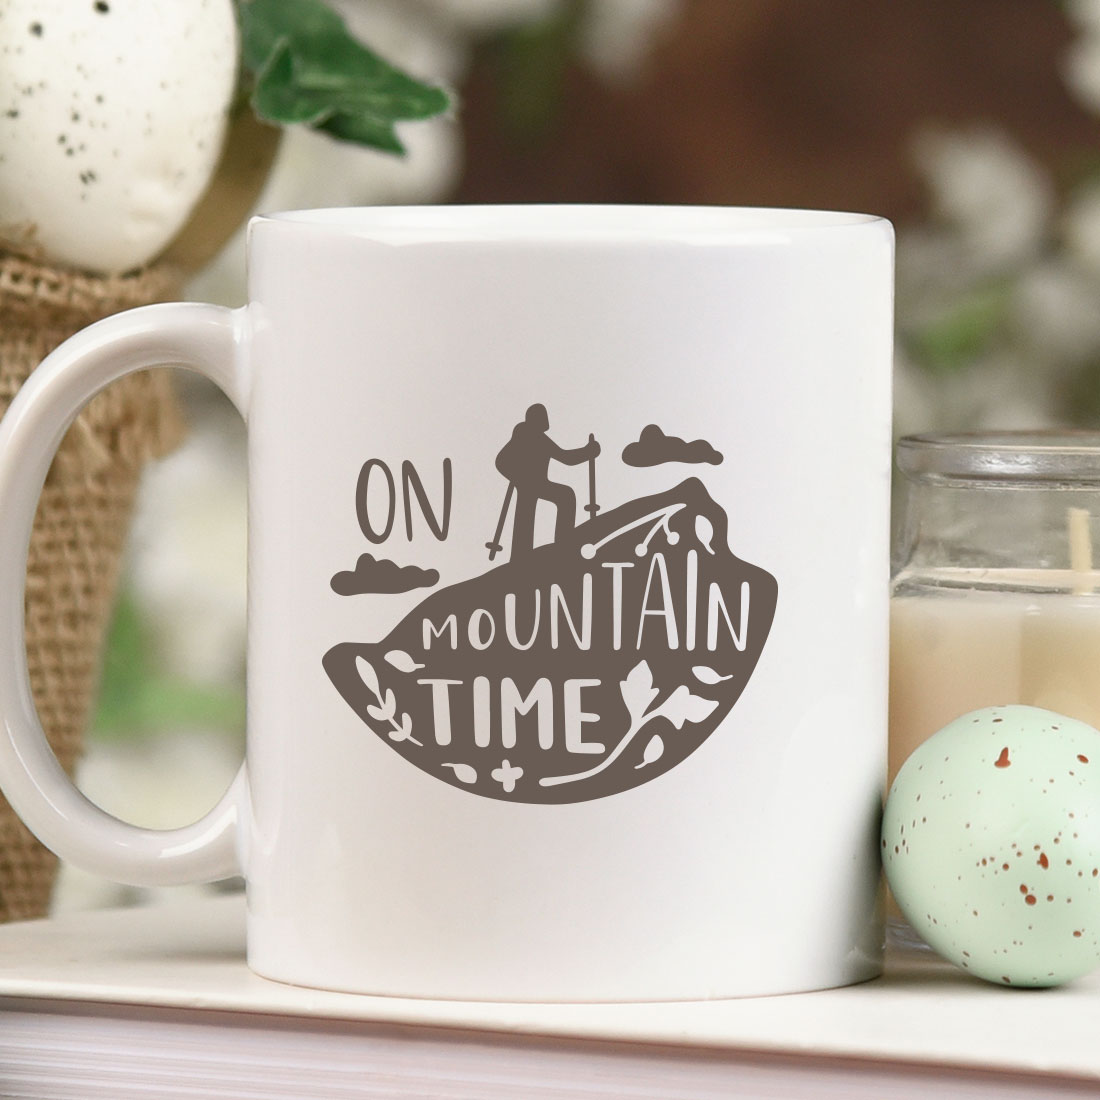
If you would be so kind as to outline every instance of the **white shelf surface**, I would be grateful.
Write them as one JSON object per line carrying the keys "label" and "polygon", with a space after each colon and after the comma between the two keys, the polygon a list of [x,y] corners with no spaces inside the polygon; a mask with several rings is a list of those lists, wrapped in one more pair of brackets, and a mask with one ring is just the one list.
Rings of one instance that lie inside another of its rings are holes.
{"label": "white shelf surface", "polygon": [[723,1051],[838,1058],[994,1070],[1100,1081],[1100,974],[1051,990],[1013,990],[980,982],[921,952],[898,952],[888,957],[885,977],[862,985],[799,995],[683,1003],[553,1005],[431,1001],[355,995],[306,989],[268,981],[248,971],[244,959],[244,901],[237,896],[148,908],[78,914],[0,927],[0,1011],[59,1011],[64,1005],[108,1015],[112,1006],[207,1011],[362,1024],[649,1044]]}

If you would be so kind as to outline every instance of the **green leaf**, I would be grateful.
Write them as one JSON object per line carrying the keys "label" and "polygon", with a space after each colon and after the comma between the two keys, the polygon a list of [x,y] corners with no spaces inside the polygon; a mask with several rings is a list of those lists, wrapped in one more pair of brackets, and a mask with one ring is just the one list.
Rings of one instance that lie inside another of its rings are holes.
{"label": "green leaf", "polygon": [[496,42],[498,88],[502,121],[513,136],[530,141],[543,140],[551,130],[563,106],[567,75],[574,58],[587,13],[587,0],[567,0],[542,18],[505,31]]}
{"label": "green leaf", "polygon": [[975,288],[960,298],[952,307],[937,318],[919,329],[903,333],[905,347],[918,363],[931,373],[943,375],[962,371],[989,348],[1002,329],[1010,311],[1011,301],[1011,285],[1003,281]]}
{"label": "green leaf", "polygon": [[345,33],[345,26],[340,16],[326,5],[315,0],[241,0],[239,11],[241,31],[242,61],[246,68],[254,72],[261,70],[282,39],[298,38],[310,41],[321,37]]}
{"label": "green leaf", "polygon": [[118,601],[108,636],[98,701],[91,728],[93,736],[100,740],[121,740],[186,726],[204,726],[231,731],[243,730],[245,707],[243,691],[197,685],[166,674],[155,665],[146,627],[132,599],[125,592]]}
{"label": "green leaf", "polygon": [[440,88],[422,82],[394,67],[351,36],[341,17],[318,0],[240,0],[242,64],[253,81],[251,104],[262,120],[279,125],[303,125],[329,133],[332,137],[394,153],[405,152],[394,126],[398,121],[431,119],[450,108],[450,97]]}

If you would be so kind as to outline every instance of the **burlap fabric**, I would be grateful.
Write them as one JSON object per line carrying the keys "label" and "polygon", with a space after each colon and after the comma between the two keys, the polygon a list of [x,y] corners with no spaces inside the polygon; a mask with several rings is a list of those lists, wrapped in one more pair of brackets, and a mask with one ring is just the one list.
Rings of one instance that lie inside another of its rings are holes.
{"label": "burlap fabric", "polygon": [[[40,719],[59,761],[71,773],[76,762],[98,682],[103,642],[111,610],[136,487],[143,462],[170,450],[182,436],[182,424],[167,371],[150,371],[129,376],[100,393],[84,410],[66,436],[51,469],[36,516],[28,560],[25,637],[30,679]],[[124,309],[178,296],[178,283],[173,271],[155,267],[131,276],[101,278],[67,272],[0,252],[0,414],[39,362],[63,340],[88,324]],[[47,911],[57,860],[38,844],[0,797],[0,921],[37,917]]]}

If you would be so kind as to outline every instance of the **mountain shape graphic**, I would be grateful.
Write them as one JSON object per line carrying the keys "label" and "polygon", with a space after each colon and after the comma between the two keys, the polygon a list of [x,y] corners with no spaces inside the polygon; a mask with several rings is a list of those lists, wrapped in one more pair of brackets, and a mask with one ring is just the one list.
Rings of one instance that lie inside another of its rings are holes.
{"label": "mountain shape graphic", "polygon": [[656,778],[690,756],[721,725],[748,683],[769,634],[776,606],[777,582],[768,571],[735,557],[727,545],[727,516],[698,479],[690,478],[665,493],[638,498],[578,526],[564,538],[429,595],[379,643],[338,643],[323,658],[324,668],[336,689],[369,730],[412,765],[454,786],[490,798],[529,803],[573,803],[615,794]]}

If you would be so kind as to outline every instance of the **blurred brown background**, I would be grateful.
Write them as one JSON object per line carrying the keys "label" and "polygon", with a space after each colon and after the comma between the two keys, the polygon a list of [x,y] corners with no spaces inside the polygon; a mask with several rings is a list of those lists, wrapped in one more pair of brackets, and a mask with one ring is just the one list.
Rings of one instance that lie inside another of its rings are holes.
{"label": "blurred brown background", "polygon": [[[466,164],[456,198],[460,201],[607,201],[727,203],[857,209],[903,221],[921,216],[924,195],[911,158],[911,137],[924,127],[991,123],[1012,133],[1022,147],[1060,176],[1071,173],[1098,140],[1097,120],[1069,94],[1061,73],[1074,32],[1059,6],[1049,0],[804,0],[795,5],[765,0],[686,0],[657,36],[644,67],[616,87],[572,59],[515,47],[523,29],[480,44],[462,90]],[[543,68],[522,78],[515,72],[533,55]]]}

